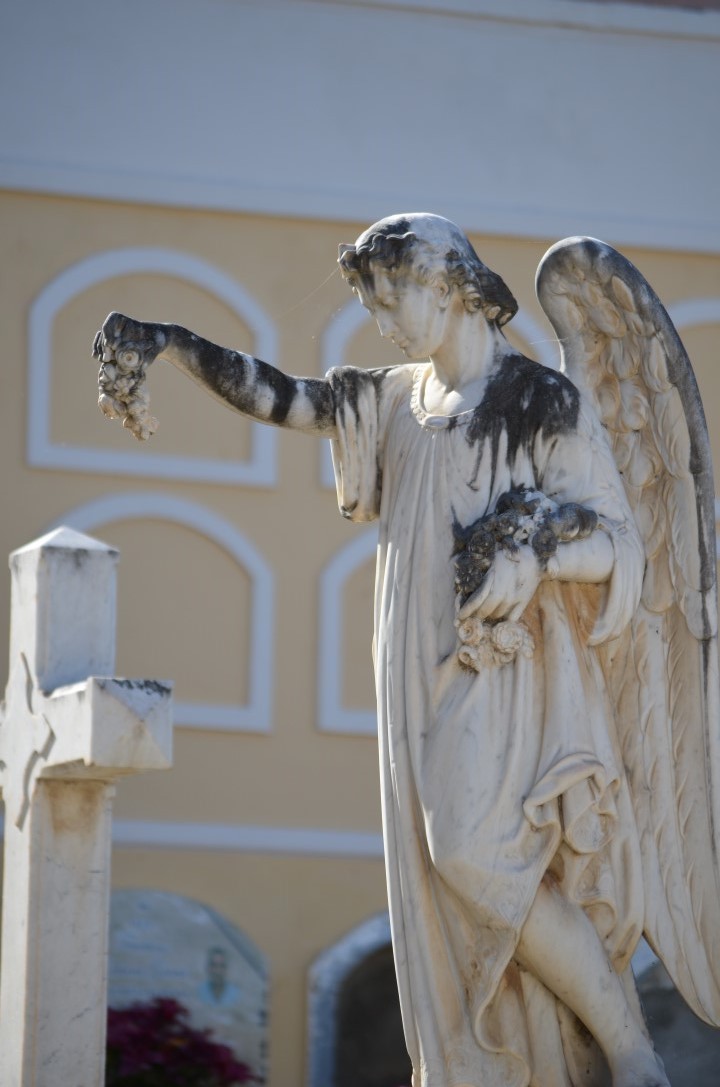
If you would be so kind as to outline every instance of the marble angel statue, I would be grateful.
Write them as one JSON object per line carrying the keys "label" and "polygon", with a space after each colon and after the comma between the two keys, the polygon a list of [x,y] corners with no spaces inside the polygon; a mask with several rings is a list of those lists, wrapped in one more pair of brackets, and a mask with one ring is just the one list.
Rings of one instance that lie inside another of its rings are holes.
{"label": "marble angel statue", "polygon": [[388,893],[402,1016],[416,1087],[659,1087],[669,1082],[649,1040],[629,964],[643,933],[692,1009],[708,1022],[720,1023],[720,890],[717,855],[719,740],[714,495],[706,424],[690,363],[663,307],[638,271],[615,250],[590,238],[571,238],[551,248],[538,268],[538,296],[563,346],[564,372],[552,371],[518,354],[502,333],[518,306],[503,281],[483,264],[459,228],[437,215],[407,214],[381,220],[339,251],[344,279],[408,361],[387,369],[336,368],[323,379],[296,378],[242,352],[223,349],[176,325],[143,323],[112,313],[96,338],[102,407],[143,437],[152,430],[143,378],[148,364],[161,355],[225,404],[254,419],[331,439],[340,511],[352,521],[379,520],[375,613],[375,658]]}

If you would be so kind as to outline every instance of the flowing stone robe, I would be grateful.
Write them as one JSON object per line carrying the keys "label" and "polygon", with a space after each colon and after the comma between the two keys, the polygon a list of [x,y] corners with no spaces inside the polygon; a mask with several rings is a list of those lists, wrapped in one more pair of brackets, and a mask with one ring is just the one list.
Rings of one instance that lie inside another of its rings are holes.
{"label": "flowing stone robe", "polygon": [[[403,1021],[416,1087],[558,1087],[597,1083],[598,1050],[575,1018],[513,958],[523,924],[543,877],[587,911],[617,971],[626,971],[643,926],[643,895],[638,839],[604,675],[604,657],[638,605],[644,566],[642,545],[604,432],[594,412],[565,377],[517,355],[507,360],[477,407],[449,419],[424,412],[423,390],[430,364],[369,371],[344,366],[327,374],[335,397],[338,435],[333,450],[339,506],[352,521],[380,520],[375,599],[374,651],[379,725],[381,782],[390,915]],[[523,618],[535,639],[535,654],[475,674],[458,663],[453,564],[453,520],[466,526],[492,509],[503,491],[533,487],[559,502],[576,501],[595,510],[613,545],[615,561],[610,581],[600,586],[543,581]]]}

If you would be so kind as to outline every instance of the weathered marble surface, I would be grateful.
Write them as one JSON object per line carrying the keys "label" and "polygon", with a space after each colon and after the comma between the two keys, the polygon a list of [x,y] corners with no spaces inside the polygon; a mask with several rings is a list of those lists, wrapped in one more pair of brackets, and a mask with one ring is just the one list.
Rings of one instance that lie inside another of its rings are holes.
{"label": "weathered marble surface", "polygon": [[172,749],[171,688],[167,683],[109,678],[114,667],[116,552],[103,543],[63,527],[11,554],[12,602],[10,673],[0,729],[0,780],[5,808],[2,932],[2,971],[0,975],[0,1042],[2,1083],[8,1087],[96,1087],[103,1082],[105,1059],[107,950],[112,802],[118,776],[170,766]]}
{"label": "weathered marble surface", "polygon": [[[332,438],[339,507],[351,521],[380,520],[375,641],[384,825],[394,949],[405,1032],[417,1087],[553,1087],[559,1084],[663,1087],[668,1081],[646,1033],[628,962],[644,931],[695,1013],[720,1023],[720,898],[717,862],[718,701],[713,489],[708,438],[693,372],[667,314],[639,272],[618,253],[594,239],[568,239],[549,250],[538,271],[538,295],[562,343],[566,374],[548,370],[514,352],[501,332],[518,307],[504,282],[481,262],[459,228],[437,216],[414,214],[386,218],[340,249],[340,271],[408,362],[387,370],[335,369],[322,380],[288,377],[263,361],[208,343],[180,326],[141,323],[113,313],[96,338],[103,408],[134,418],[114,380],[117,358],[131,358],[139,374],[160,354],[229,406],[260,421]],[[487,548],[482,536],[511,493],[533,492],[540,508],[586,510],[587,530],[538,542],[532,510]],[[144,412],[149,407],[142,382],[132,388]]]}

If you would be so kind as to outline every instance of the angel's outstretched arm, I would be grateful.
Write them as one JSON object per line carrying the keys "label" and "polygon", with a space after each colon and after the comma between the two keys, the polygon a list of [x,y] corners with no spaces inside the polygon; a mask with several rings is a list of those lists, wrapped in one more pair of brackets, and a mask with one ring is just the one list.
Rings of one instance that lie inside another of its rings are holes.
{"label": "angel's outstretched arm", "polygon": [[186,374],[213,396],[235,410],[256,420],[321,436],[333,437],[336,429],[333,397],[330,386],[326,380],[293,377],[250,355],[221,347],[196,335],[179,325],[139,322],[118,313],[111,313],[95,339],[94,354],[106,364],[122,367],[122,358],[135,357],[143,368],[157,358],[164,358]]}

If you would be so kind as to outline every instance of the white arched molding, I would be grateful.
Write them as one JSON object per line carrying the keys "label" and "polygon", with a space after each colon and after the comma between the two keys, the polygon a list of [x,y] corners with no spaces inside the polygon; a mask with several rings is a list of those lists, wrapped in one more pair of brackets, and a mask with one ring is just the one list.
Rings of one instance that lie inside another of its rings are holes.
{"label": "white arched molding", "polygon": [[126,493],[106,496],[72,509],[56,521],[51,528],[64,524],[83,532],[92,532],[99,526],[122,520],[161,520],[188,527],[217,544],[250,576],[252,584],[252,610],[250,622],[250,657],[248,669],[249,698],[246,704],[210,704],[181,701],[174,702],[174,719],[176,724],[197,728],[249,732],[268,732],[271,728],[271,706],[273,639],[274,589],[272,572],[262,556],[235,526],[204,506],[161,493]]}
{"label": "white arched molding", "polygon": [[[355,334],[367,323],[372,323],[373,317],[353,298],[344,305],[333,317],[324,331],[321,346],[321,361],[323,373],[332,367],[344,365],[347,346]],[[513,319],[513,327],[526,342],[539,362],[553,369],[559,369],[559,352],[556,340],[550,337],[532,317],[523,311],[519,311]],[[334,488],[334,474],[330,450],[330,442],[321,443],[321,463],[320,470],[322,486]]]}
{"label": "white arched molding", "polygon": [[377,528],[373,527],[362,532],[336,555],[324,570],[320,579],[318,677],[318,726],[321,731],[376,736],[377,728],[375,711],[344,708],[342,702],[343,672],[345,662],[343,638],[343,589],[348,579],[358,568],[375,555],[377,548]]}
{"label": "white arched molding", "polygon": [[[692,298],[676,303],[668,308],[668,313],[673,323],[678,331],[693,326],[712,324],[720,324],[720,298]],[[716,556],[720,561],[720,498],[716,497],[715,502],[716,534]]]}
{"label": "white arched molding", "polygon": [[120,451],[104,448],[53,442],[51,435],[52,329],[55,318],[68,302],[95,284],[117,276],[146,273],[161,274],[194,284],[225,303],[250,329],[254,338],[254,353],[263,359],[275,360],[277,341],[274,325],[256,301],[235,281],[214,266],[196,257],[176,251],[157,248],[127,248],[95,254],[67,268],[43,289],[29,310],[29,360],[27,458],[30,465],[44,468],[266,487],[276,483],[276,434],[272,428],[258,423],[252,423],[251,454],[247,461],[148,453],[132,450]]}
{"label": "white arched molding", "polygon": [[307,1087],[326,1087],[334,1083],[336,1046],[335,1030],[337,1022],[339,996],[344,982],[349,973],[369,955],[391,943],[390,916],[385,912],[368,919],[318,956],[310,968],[308,984],[308,1062]]}

